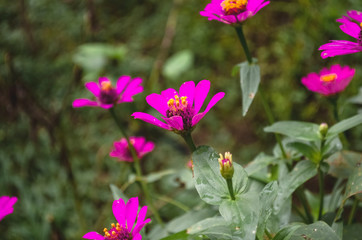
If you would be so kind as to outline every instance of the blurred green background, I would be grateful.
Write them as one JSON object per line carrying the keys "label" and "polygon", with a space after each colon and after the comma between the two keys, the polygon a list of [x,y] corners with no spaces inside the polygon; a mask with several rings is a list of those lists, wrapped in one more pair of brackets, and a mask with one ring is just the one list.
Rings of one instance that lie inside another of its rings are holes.
{"label": "blurred green background", "polygon": [[[116,109],[130,135],[143,135],[156,143],[156,149],[141,161],[145,173],[177,168],[178,171],[152,183],[156,203],[165,222],[186,210],[200,204],[197,194],[190,185],[191,173],[185,166],[190,157],[187,147],[179,136],[130,117],[134,111],[156,112],[144,102],[147,95],[171,87],[177,89],[184,81],[209,79],[212,84],[208,99],[219,90],[227,94],[198,125],[193,134],[196,145],[210,144],[219,152],[232,151],[234,161],[244,164],[250,161],[260,152],[270,153],[275,143],[274,136],[263,132],[268,123],[258,94],[246,117],[242,117],[240,83],[237,76],[231,76],[233,66],[246,60],[233,28],[216,21],[209,21],[198,14],[209,1],[173,0],[143,0],[115,1],[93,0],[17,0],[19,1],[0,1],[0,195],[18,196],[13,215],[6,216],[0,225],[1,239],[78,239],[88,231],[100,231],[114,221],[111,210],[112,194],[108,184],[113,184],[123,189],[128,197],[139,196],[145,204],[136,184],[126,184],[132,177],[127,164],[118,162],[108,156],[113,142],[122,138],[108,111],[100,108],[73,109],[71,105],[75,98],[91,98],[91,94],[83,87],[86,81],[97,81],[99,76],[109,76],[114,82],[121,74],[144,78],[145,92],[134,97],[135,102],[118,105]],[[320,0],[274,1],[245,23],[244,30],[253,56],[258,58],[261,68],[263,90],[277,120],[295,120],[334,123],[328,100],[309,91],[300,83],[301,77],[336,63],[356,68],[357,72],[349,87],[341,94],[339,103],[342,119],[357,114],[358,105],[347,102],[349,98],[358,94],[358,89],[362,84],[361,53],[322,60],[318,47],[332,39],[353,40],[340,30],[335,20],[351,9],[362,10],[362,2],[358,0]],[[346,133],[352,150],[362,151],[362,127]],[[185,206],[177,207],[168,202],[175,198]]]}

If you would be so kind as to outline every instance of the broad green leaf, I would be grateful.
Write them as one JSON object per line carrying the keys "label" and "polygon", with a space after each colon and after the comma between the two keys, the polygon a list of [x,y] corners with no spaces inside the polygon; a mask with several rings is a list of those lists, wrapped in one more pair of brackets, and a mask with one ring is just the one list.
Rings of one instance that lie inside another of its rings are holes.
{"label": "broad green leaf", "polygon": [[358,164],[357,164],[355,169],[351,176],[348,179],[344,196],[344,202],[349,198],[355,195],[360,200],[362,199],[360,193],[362,193],[362,164],[360,163]]}
{"label": "broad green leaf", "polygon": [[316,175],[317,172],[316,165],[311,162],[307,160],[302,161],[297,163],[297,164],[292,171],[279,180],[279,188],[278,195],[274,203],[274,214],[278,213],[284,203],[298,187],[311,178]]}
{"label": "broad green leaf", "polygon": [[213,216],[216,212],[212,210],[208,209],[202,209],[200,210],[193,210],[188,212],[181,216],[176,218],[169,222],[166,226],[167,231],[170,232],[174,233],[179,232],[186,229],[190,227],[196,223],[202,220]]}
{"label": "broad green leaf", "polygon": [[362,114],[359,114],[347,119],[345,119],[332,126],[328,131],[326,137],[327,139],[335,136],[343,132],[359,125],[362,124]]}
{"label": "broad green leaf", "polygon": [[292,211],[292,196],[290,196],[284,203],[278,213],[275,213],[274,210],[271,216],[270,216],[267,222],[267,228],[270,232],[275,233],[279,231],[282,226],[286,226],[290,221],[290,219]]}
{"label": "broad green leaf", "polygon": [[[219,156],[214,149],[208,146],[201,146],[193,153],[192,157],[194,165],[194,178],[195,186],[202,200],[203,200],[207,203],[214,205],[220,205],[224,199],[230,199],[229,191],[228,190],[226,180],[221,176],[220,169],[218,161]],[[243,192],[247,185],[247,174],[243,168],[238,164],[234,162],[233,165],[234,165],[233,188],[236,196]]]}
{"label": "broad green leaf", "polygon": [[222,202],[219,209],[220,213],[226,221],[237,229],[239,233],[243,240],[254,240],[255,238],[259,215],[259,203],[258,194],[253,192],[249,192],[236,197],[236,200],[227,199]]}
{"label": "broad green leaf", "polygon": [[124,193],[115,185],[114,184],[110,184],[109,186],[111,190],[114,200],[117,200],[121,198],[126,202],[128,201],[128,197],[126,197]]}
{"label": "broad green leaf", "polygon": [[300,223],[293,223],[289,225],[280,230],[274,237],[272,240],[289,240],[292,235],[296,230],[302,226],[302,224]]}
{"label": "broad green leaf", "polygon": [[185,72],[191,68],[192,68],[194,60],[194,55],[192,51],[188,50],[183,50],[178,52],[169,58],[167,60],[164,65],[163,72],[163,74],[167,77],[172,79],[176,79],[182,75]]}
{"label": "broad green leaf", "polygon": [[273,211],[273,203],[277,195],[278,191],[278,185],[276,181],[273,181],[266,185],[259,195],[260,209],[260,210],[257,229],[257,235],[258,239],[263,239],[264,232],[266,227],[266,224]]}
{"label": "broad green leaf", "polygon": [[343,146],[338,136],[335,136],[337,137],[327,139],[324,146],[322,150],[323,158],[324,159],[328,158],[329,157],[333,154],[342,150],[343,148]]}
{"label": "broad green leaf", "polygon": [[176,173],[174,169],[168,169],[166,170],[165,170],[157,172],[151,173],[144,177],[144,180],[145,178],[146,182],[151,183],[156,181],[159,180],[165,176]]}
{"label": "broad green leaf", "polygon": [[332,155],[326,160],[330,166],[329,170],[329,174],[333,175],[334,177],[341,178],[348,178],[354,171],[358,165],[362,164],[362,154],[357,152],[347,151],[341,151],[343,152],[339,152]]}
{"label": "broad green leaf", "polygon": [[319,221],[309,225],[303,225],[296,230],[292,235],[290,239],[291,240],[304,240],[308,239],[329,240],[340,240],[340,239],[336,234],[333,229],[324,222],[323,221]]}
{"label": "broad green leaf", "polygon": [[[342,221],[340,222],[333,222],[332,226],[331,226],[333,230],[340,239],[343,239],[343,231],[344,225],[343,227],[343,223]],[[345,239],[349,239],[351,240],[354,238],[348,237],[350,238],[345,237]],[[358,231],[359,233],[359,237],[360,235],[360,231]]]}
{"label": "broad green leaf", "polygon": [[319,130],[319,126],[317,124],[304,122],[294,121],[279,121],[281,122],[277,122],[272,125],[265,128],[264,129],[265,132],[270,132],[282,134],[290,137],[296,139],[307,141],[316,141],[320,140]]}
{"label": "broad green leaf", "polygon": [[214,217],[212,218],[208,218],[201,221],[195,224],[187,230],[187,233],[191,235],[200,234],[208,236],[211,239],[232,239],[232,234],[233,234],[229,224],[225,222],[225,220],[221,217]]}
{"label": "broad green leaf", "polygon": [[182,231],[181,231],[177,233],[171,235],[167,237],[160,239],[163,240],[186,240],[190,239],[187,237],[189,236],[186,232],[186,230]]}
{"label": "broad green leaf", "polygon": [[239,63],[240,71],[240,79],[242,94],[242,108],[243,116],[245,116],[258,90],[258,89],[260,82],[260,68],[258,64],[256,59],[253,59],[254,63],[250,65],[247,61],[240,64]]}
{"label": "broad green leaf", "polygon": [[306,157],[311,161],[315,163],[319,163],[321,160],[321,156],[320,152],[316,146],[314,145],[302,142],[290,142],[292,143],[288,143],[288,146],[293,149],[299,152]]}
{"label": "broad green leaf", "polygon": [[260,153],[258,156],[245,167],[245,170],[249,176],[253,175],[253,174],[258,172],[262,169],[266,168],[269,165],[275,162],[276,162],[276,158],[271,156],[265,155],[264,153]]}
{"label": "broad green leaf", "polygon": [[343,231],[343,239],[346,240],[361,240],[361,234],[362,224],[360,223],[355,223],[357,224],[353,224],[344,226]]}

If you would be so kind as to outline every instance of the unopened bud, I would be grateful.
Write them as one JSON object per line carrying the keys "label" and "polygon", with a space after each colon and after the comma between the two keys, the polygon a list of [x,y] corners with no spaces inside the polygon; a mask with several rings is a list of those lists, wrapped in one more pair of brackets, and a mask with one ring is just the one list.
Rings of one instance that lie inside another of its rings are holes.
{"label": "unopened bud", "polygon": [[223,178],[228,179],[232,179],[234,172],[234,170],[232,160],[232,155],[230,152],[226,152],[225,154],[225,158],[221,153],[220,155],[219,153],[220,157],[218,160],[220,165],[220,171]]}
{"label": "unopened bud", "polygon": [[321,123],[319,127],[319,132],[323,139],[325,137],[328,131],[328,127],[327,123]]}

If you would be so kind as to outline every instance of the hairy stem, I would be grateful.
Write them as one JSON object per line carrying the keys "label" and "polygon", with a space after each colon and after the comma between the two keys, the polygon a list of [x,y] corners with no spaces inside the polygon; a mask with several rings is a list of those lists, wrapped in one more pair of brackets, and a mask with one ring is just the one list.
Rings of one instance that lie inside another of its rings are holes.
{"label": "hairy stem", "polygon": [[227,184],[231,199],[234,200],[235,200],[235,197],[233,188],[232,179],[226,179]]}

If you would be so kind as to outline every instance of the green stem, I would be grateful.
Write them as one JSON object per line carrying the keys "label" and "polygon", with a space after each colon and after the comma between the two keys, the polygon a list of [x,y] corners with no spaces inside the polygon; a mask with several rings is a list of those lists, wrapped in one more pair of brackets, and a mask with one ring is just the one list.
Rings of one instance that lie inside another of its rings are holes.
{"label": "green stem", "polygon": [[[336,123],[338,123],[340,120],[338,108],[338,98],[336,97],[332,97],[331,96],[330,101],[333,107],[333,115]],[[339,134],[341,141],[344,147],[344,149],[348,149],[349,145],[349,144],[344,132],[343,132]]]}
{"label": "green stem", "polygon": [[194,143],[192,138],[191,133],[192,132],[188,131],[185,133],[180,135],[184,138],[184,139],[188,146],[191,152],[191,153],[195,151],[196,149],[196,147]]}
{"label": "green stem", "polygon": [[232,179],[230,178],[231,179],[226,179],[227,184],[231,199],[234,200],[235,200],[234,190],[233,189]]}
{"label": "green stem", "polygon": [[318,220],[322,220],[321,219],[323,213],[324,197],[324,175],[319,165],[318,170],[319,187],[320,195],[320,199],[319,207]]}
{"label": "green stem", "polygon": [[348,220],[348,223],[346,224],[350,225],[353,221],[356,211],[359,201],[359,200],[355,197],[352,207]]}
{"label": "green stem", "polygon": [[306,223],[313,223],[313,218],[312,213],[311,215],[309,208],[310,210],[309,205],[306,199],[303,186],[301,186],[296,190],[296,194],[298,198],[301,202],[307,217],[308,222]]}
{"label": "green stem", "polygon": [[269,240],[272,240],[273,238],[273,237],[265,227],[265,231],[264,231],[267,236]]}
{"label": "green stem", "polygon": [[247,58],[247,61],[250,63],[248,64],[252,64],[252,58],[246,41],[243,31],[241,24],[240,26],[235,27],[235,29],[241,44],[244,50],[245,54]]}
{"label": "green stem", "polygon": [[[274,117],[273,115],[270,107],[264,96],[263,90],[262,89],[260,85],[259,90],[260,97],[262,101],[262,103],[264,108],[270,125],[271,125],[275,122]],[[284,159],[287,159],[287,155],[284,148],[280,138],[280,135],[276,133],[274,133],[275,138],[282,153],[282,155]]]}
{"label": "green stem", "polygon": [[138,177],[141,188],[145,195],[146,200],[158,223],[162,225],[163,225],[163,222],[156,209],[150,196],[150,193],[148,187],[146,183],[143,179],[143,176],[140,164],[140,160],[137,155],[136,151],[133,145],[130,141],[128,136],[125,131],[115,112],[113,107],[109,109],[109,110],[113,118],[116,123],[122,134],[125,138],[128,144],[132,157],[134,161],[133,162],[134,169],[137,176]]}

